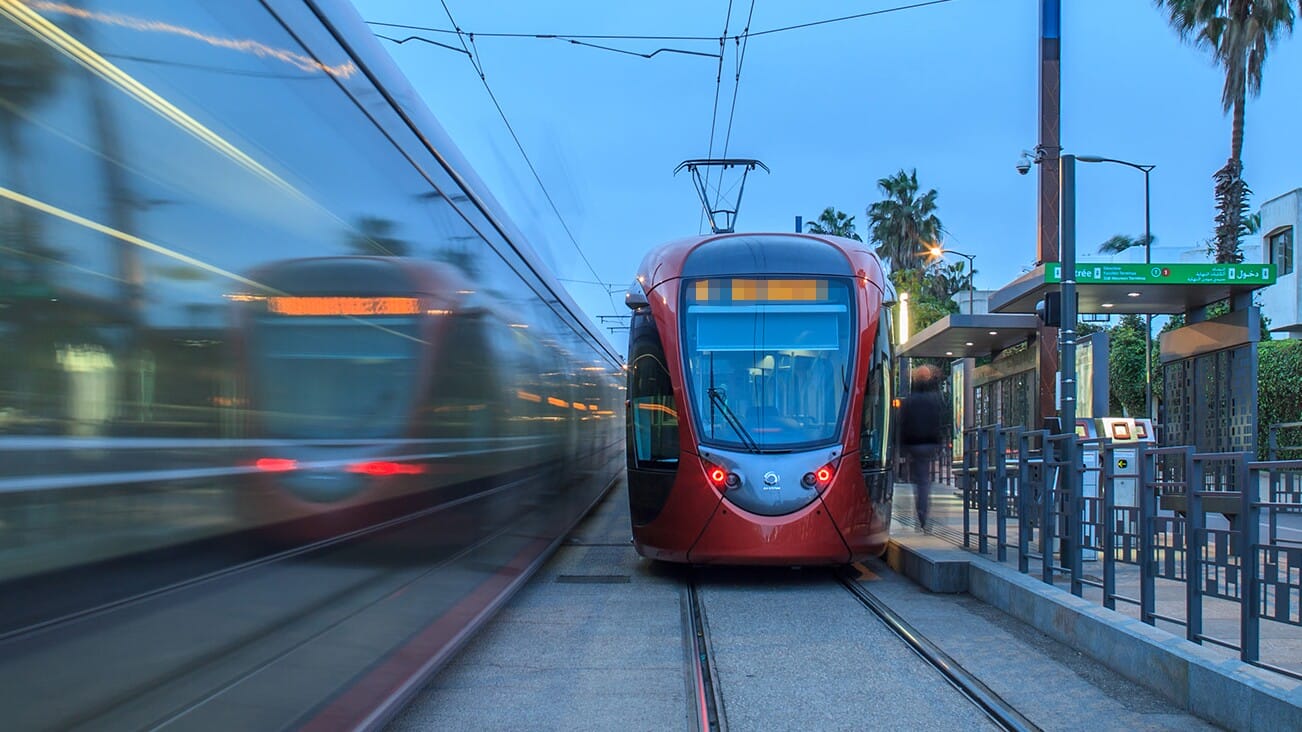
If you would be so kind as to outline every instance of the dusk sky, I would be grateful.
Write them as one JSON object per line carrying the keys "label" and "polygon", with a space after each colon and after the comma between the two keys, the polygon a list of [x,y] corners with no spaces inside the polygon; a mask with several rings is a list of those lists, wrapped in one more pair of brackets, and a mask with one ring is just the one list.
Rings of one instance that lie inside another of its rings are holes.
{"label": "dusk sky", "polygon": [[[1018,176],[1014,164],[1037,143],[1038,0],[953,0],[929,6],[754,37],[748,42],[737,87],[737,45],[726,42],[713,156],[722,156],[734,88],[737,94],[727,155],[762,159],[773,173],[751,173],[741,205],[738,231],[792,231],[797,214],[812,220],[827,205],[851,214],[867,240],[866,206],[880,197],[875,181],[898,170],[916,168],[923,189],[935,187],[949,247],[976,255],[978,288],[1001,287],[1034,262],[1036,175]],[[665,52],[647,59],[547,39],[475,37],[474,46],[487,80],[598,279],[622,285],[611,299],[601,286],[569,283],[574,298],[592,317],[623,312],[622,292],[644,254],[659,243],[704,230],[691,177],[671,172],[683,160],[708,155],[718,59]],[[1065,151],[1157,164],[1151,178],[1155,261],[1206,241],[1213,227],[1212,175],[1228,158],[1230,121],[1221,111],[1222,76],[1206,51],[1182,42],[1150,0],[1064,0],[1062,26],[1062,138]],[[563,279],[593,280],[516,147],[466,54],[419,42],[383,43],[494,194]],[[717,54],[730,2],[723,0],[521,2],[517,0],[445,0],[457,24],[466,32],[713,36],[707,41],[601,40],[594,42],[644,54],[663,47]],[[1302,42],[1293,36],[1279,41],[1268,57],[1262,95],[1248,104],[1244,163],[1254,207],[1302,185],[1302,146],[1298,146]],[[1117,165],[1079,165],[1079,247],[1083,255],[1115,233],[1143,233],[1143,180],[1140,172]],[[799,3],[757,0],[749,26],[752,32],[910,4],[904,0],[831,0]],[[424,0],[355,0],[365,20],[452,28],[441,4]],[[457,36],[373,26],[381,34],[402,38],[414,33],[458,47]],[[727,35],[743,31],[751,3],[734,0]],[[624,333],[610,336],[622,351]]]}

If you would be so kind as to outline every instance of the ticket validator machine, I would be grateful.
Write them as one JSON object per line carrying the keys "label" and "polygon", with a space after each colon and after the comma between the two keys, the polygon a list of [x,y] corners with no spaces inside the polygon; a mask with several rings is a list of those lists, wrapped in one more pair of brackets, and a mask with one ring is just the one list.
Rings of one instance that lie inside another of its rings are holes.
{"label": "ticket validator machine", "polygon": [[1155,442],[1151,420],[1140,418],[1114,418],[1106,417],[1097,419],[1097,431],[1100,436],[1110,438],[1114,446],[1112,453],[1114,483],[1114,506],[1136,507],[1139,487],[1141,450],[1145,445]]}

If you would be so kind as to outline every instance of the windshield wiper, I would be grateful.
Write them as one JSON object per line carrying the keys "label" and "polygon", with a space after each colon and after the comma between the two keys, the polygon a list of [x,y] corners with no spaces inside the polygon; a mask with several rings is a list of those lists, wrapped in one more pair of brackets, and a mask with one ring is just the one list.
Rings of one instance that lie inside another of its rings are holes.
{"label": "windshield wiper", "polygon": [[740,438],[747,451],[754,453],[761,453],[759,445],[749,434],[739,419],[728,405],[720,390],[712,386],[706,390],[711,402],[717,407],[723,415],[726,422]]}

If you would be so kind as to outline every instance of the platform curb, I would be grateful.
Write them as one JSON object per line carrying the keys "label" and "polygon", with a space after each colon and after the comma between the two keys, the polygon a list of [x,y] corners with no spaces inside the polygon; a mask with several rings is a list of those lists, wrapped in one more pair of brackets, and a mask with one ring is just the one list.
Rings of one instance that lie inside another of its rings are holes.
{"label": "platform curb", "polygon": [[1075,596],[1062,587],[1048,585],[1013,569],[929,536],[892,538],[885,557],[890,567],[933,592],[954,592],[960,574],[967,593],[1094,659],[1125,678],[1145,686],[1193,715],[1231,729],[1283,732],[1302,729],[1302,685],[1237,660],[1221,658],[1202,646]]}

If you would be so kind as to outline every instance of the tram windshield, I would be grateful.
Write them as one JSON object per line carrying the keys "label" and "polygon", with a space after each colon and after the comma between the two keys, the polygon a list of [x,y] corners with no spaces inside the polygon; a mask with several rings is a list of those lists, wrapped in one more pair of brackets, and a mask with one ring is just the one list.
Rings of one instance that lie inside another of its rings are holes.
{"label": "tram windshield", "polygon": [[825,444],[837,439],[849,391],[852,351],[851,288],[847,282],[833,279],[706,279],[687,283],[684,313],[684,353],[694,415],[702,442],[754,451],[788,450]]}
{"label": "tram windshield", "polygon": [[419,345],[416,319],[407,317],[346,318],[338,317],[280,317],[270,314],[257,319],[249,346],[254,405],[262,429],[268,437],[315,439],[370,439],[401,436],[416,384]]}

